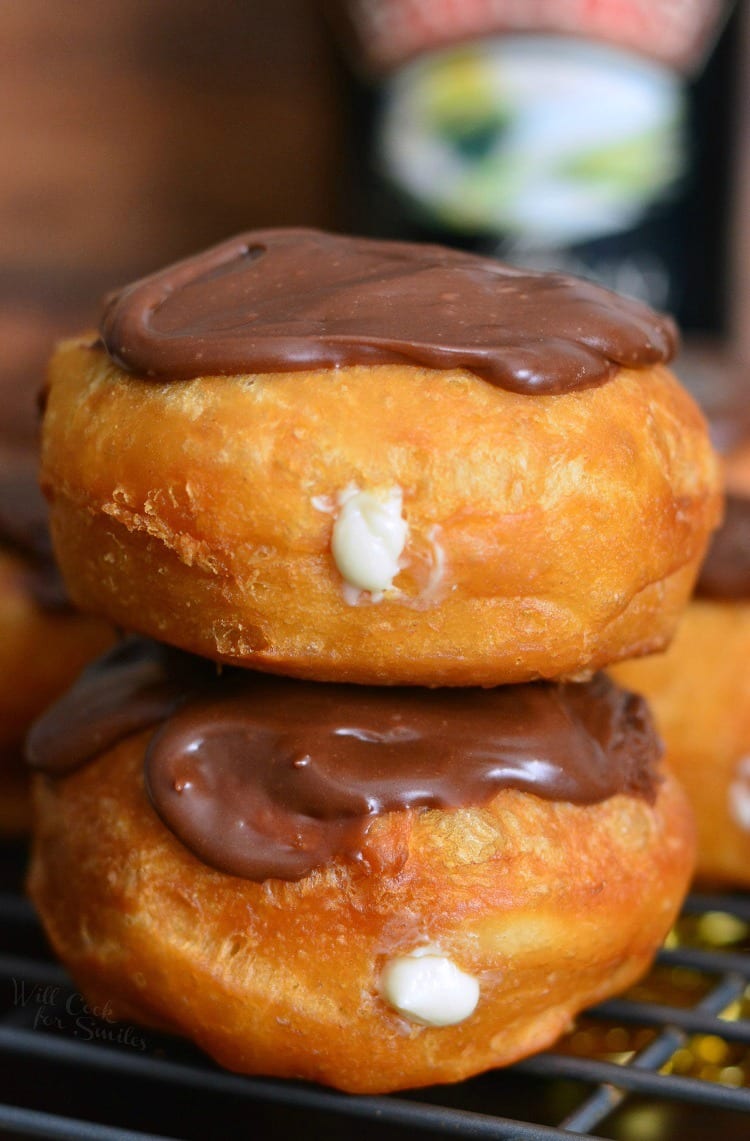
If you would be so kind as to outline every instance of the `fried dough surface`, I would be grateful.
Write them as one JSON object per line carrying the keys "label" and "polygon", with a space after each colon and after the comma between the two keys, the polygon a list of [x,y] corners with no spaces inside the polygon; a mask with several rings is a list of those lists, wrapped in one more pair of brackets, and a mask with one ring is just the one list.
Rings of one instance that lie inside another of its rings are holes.
{"label": "fried dough surface", "polygon": [[[489,384],[470,373],[393,365],[166,382],[139,379],[121,372],[91,339],[64,342],[51,363],[41,477],[50,503],[55,547],[68,589],[76,604],[128,628],[213,659],[314,680],[435,685],[494,685],[578,674],[665,646],[688,596],[721,505],[716,464],[698,408],[663,366],[625,371],[601,386],[559,395],[520,395]],[[407,537],[392,588],[381,593],[348,589],[332,551],[332,534],[343,497],[351,490],[401,494]]]}
{"label": "fried dough surface", "polygon": [[27,583],[27,570],[21,557],[0,550],[0,728],[0,835],[20,834],[29,827],[29,801],[28,778],[22,759],[24,737],[33,720],[56,698],[64,692],[84,666],[106,648],[113,638],[112,632],[99,620],[67,610],[44,610],[34,599]]}
{"label": "fried dough surface", "polygon": [[[580,807],[506,789],[482,809],[394,811],[374,821],[363,862],[336,860],[297,882],[254,882],[217,872],[196,859],[157,818],[142,787],[142,761],[148,734],[139,734],[63,780],[36,779],[37,828],[30,877],[30,891],[57,953],[92,1003],[107,1001],[117,1016],[187,1035],[230,1070],[315,1080],[350,1091],[371,1092],[453,1082],[549,1046],[581,1008],[623,989],[644,972],[673,921],[693,868],[693,825],[683,794],[671,777],[665,778],[654,806],[639,798],[617,796],[596,806]],[[423,946],[433,947],[479,981],[480,998],[475,1012],[458,1025],[420,1026],[393,1009],[381,995],[382,972],[389,960]]]}
{"label": "fried dough surface", "polygon": [[619,683],[646,696],[667,749],[667,761],[687,793],[695,813],[698,835],[697,876],[717,883],[750,887],[750,667],[750,602],[697,599],[691,603],[681,621],[675,640],[665,654],[619,665],[611,671]]}

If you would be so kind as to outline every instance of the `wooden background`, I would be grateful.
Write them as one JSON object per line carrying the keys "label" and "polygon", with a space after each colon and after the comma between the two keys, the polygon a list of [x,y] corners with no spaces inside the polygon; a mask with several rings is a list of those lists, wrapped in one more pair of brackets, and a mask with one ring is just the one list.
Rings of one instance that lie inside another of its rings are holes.
{"label": "wooden background", "polygon": [[333,47],[317,4],[309,0],[242,1],[196,0],[0,0],[0,368],[0,435],[31,437],[35,430],[34,400],[51,346],[57,337],[95,324],[101,293],[241,229],[271,224],[335,225],[340,191],[337,172],[341,143],[341,109]]}

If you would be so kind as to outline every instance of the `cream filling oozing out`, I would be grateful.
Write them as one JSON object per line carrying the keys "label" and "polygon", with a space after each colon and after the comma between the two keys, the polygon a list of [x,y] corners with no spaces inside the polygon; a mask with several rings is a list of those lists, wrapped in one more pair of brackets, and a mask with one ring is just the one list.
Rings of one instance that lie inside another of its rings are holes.
{"label": "cream filling oozing out", "polygon": [[334,560],[345,583],[356,589],[378,595],[392,587],[393,581],[400,569],[400,560],[408,534],[408,525],[403,516],[403,494],[399,487],[380,492],[361,490],[354,484],[338,494],[338,510],[333,528],[331,547]]}
{"label": "cream filling oozing out", "polygon": [[381,981],[381,993],[386,1002],[411,1020],[426,1026],[448,1026],[462,1022],[472,1014],[478,1002],[480,990],[478,981],[433,947],[420,947],[409,953],[390,960],[384,968]]}

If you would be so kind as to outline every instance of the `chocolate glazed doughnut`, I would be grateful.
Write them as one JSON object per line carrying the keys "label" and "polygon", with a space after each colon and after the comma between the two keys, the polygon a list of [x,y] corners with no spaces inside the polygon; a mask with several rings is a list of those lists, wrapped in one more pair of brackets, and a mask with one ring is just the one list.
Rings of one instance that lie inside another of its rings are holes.
{"label": "chocolate glazed doughnut", "polygon": [[492,685],[583,674],[615,660],[661,647],[671,635],[721,508],[717,472],[701,415],[664,366],[676,343],[670,321],[587,282],[515,270],[486,259],[431,247],[350,239],[308,231],[252,232],[123,290],[105,308],[100,335],[62,344],[51,364],[44,429],[43,477],[60,565],[74,600],[120,624],[218,661],[316,680],[379,684]]}
{"label": "chocolate glazed doughnut", "polygon": [[484,802],[507,786],[553,800],[593,804],[622,793],[655,800],[660,747],[643,700],[619,690],[601,674],[590,682],[444,691],[309,684],[233,670],[217,673],[207,661],[132,638],[83,673],[75,686],[34,725],[26,745],[31,767],[61,777],[144,727],[158,724],[145,755],[145,788],[159,816],[201,860],[225,872],[260,881],[270,878],[299,879],[337,856],[360,860],[368,826],[382,813],[424,807],[454,808]]}
{"label": "chocolate glazed doughnut", "polygon": [[[589,682],[456,691],[323,685],[224,669],[155,644],[131,639],[85,673],[71,692],[38,723],[29,740],[29,759],[36,769],[37,827],[29,887],[57,953],[94,1003],[104,995],[118,1016],[185,1033],[231,1070],[315,1079],[352,1091],[381,1091],[454,1080],[513,1060],[552,1042],[581,1007],[624,987],[646,968],[676,912],[692,868],[692,827],[683,796],[671,778],[657,772],[660,747],[644,703],[599,675]],[[408,982],[438,979],[439,1000],[415,1001]]]}
{"label": "chocolate glazed doughnut", "polygon": [[61,579],[54,566],[48,530],[46,506],[38,488],[37,459],[29,449],[0,444],[0,835],[17,835],[27,830],[29,822],[28,776],[23,767],[23,739],[32,721],[69,686],[81,668],[109,644],[112,636],[103,622],[75,613],[67,600]]}
{"label": "chocolate glazed doughnut", "polygon": [[105,996],[118,1015],[184,1033],[232,1070],[317,1080],[349,1091],[385,1091],[463,1078],[543,1048],[587,1005],[626,986],[646,969],[675,915],[692,870],[693,830],[682,793],[657,764],[661,747],[644,703],[596,672],[598,665],[663,643],[689,590],[720,507],[717,472],[704,421],[665,367],[675,343],[672,322],[587,283],[519,271],[457,252],[298,231],[263,231],[245,235],[123,290],[106,303],[100,334],[61,345],[51,365],[44,429],[44,477],[63,574],[77,600],[160,642],[129,640],[85,674],[29,735],[39,818],[29,883],[52,944],[92,1002]]}
{"label": "chocolate glazed doughnut", "polygon": [[[724,523],[716,534],[700,572],[695,595],[681,621],[676,638],[666,653],[616,667],[618,681],[645,694],[651,703],[666,744],[669,764],[686,790],[695,813],[698,832],[698,876],[703,880],[744,887],[750,886],[750,626],[750,438],[747,419],[747,375],[743,373],[719,408],[712,408],[724,438],[729,422],[734,429],[724,463],[728,491]],[[745,431],[737,436],[738,425]]]}

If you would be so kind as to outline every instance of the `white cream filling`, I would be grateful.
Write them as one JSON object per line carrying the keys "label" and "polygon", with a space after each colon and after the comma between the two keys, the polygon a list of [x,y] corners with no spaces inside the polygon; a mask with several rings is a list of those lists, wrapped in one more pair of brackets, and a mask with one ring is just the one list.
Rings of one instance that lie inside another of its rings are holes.
{"label": "white cream filling", "polygon": [[728,793],[730,815],[743,830],[750,831],[750,755],[740,758],[735,767],[734,780],[730,783]]}
{"label": "white cream filling", "polygon": [[421,947],[407,954],[393,959],[387,963],[382,974],[381,987],[382,996],[391,1006],[410,1019],[427,1026],[447,1026],[462,1022],[472,1014],[478,1002],[480,990],[478,981],[433,947]]}
{"label": "white cream filling", "polygon": [[338,495],[339,508],[333,527],[331,547],[335,563],[345,583],[356,589],[376,593],[390,589],[400,569],[399,561],[408,536],[408,525],[402,514],[403,498],[401,489],[396,487],[384,492],[362,490],[352,485]]}

